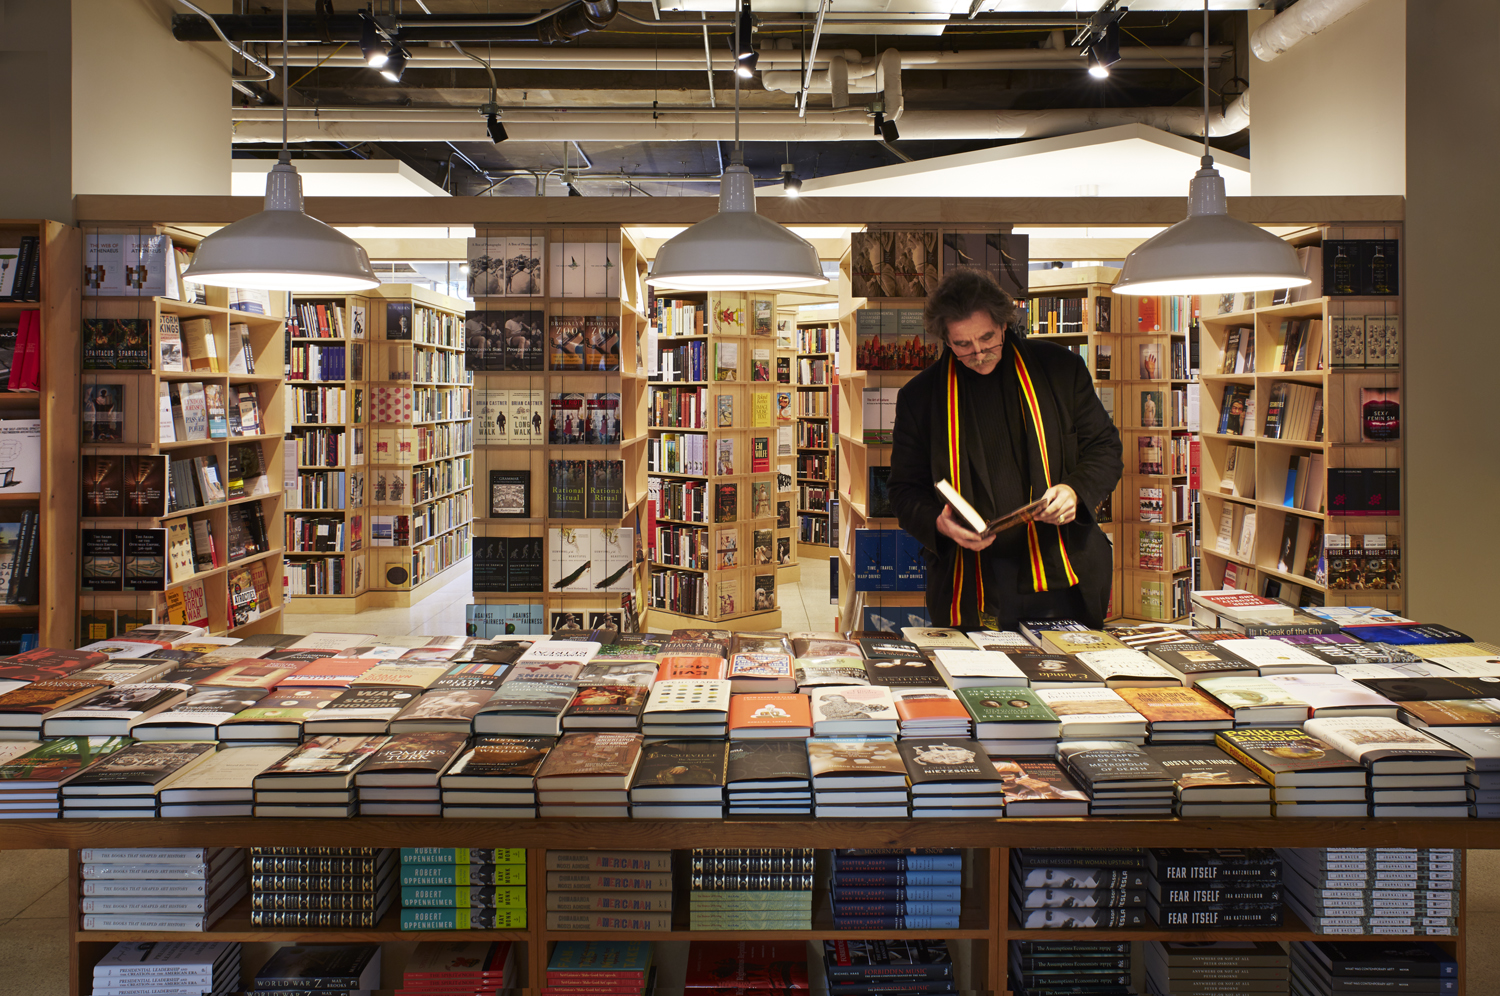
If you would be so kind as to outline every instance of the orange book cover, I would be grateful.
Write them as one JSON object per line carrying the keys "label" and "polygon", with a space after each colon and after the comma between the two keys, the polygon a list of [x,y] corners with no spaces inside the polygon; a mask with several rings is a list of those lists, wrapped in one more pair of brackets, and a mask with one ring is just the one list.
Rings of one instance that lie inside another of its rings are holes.
{"label": "orange book cover", "polygon": [[1190,722],[1233,721],[1233,715],[1198,689],[1182,687],[1149,687],[1145,688],[1120,688],[1115,690],[1131,707],[1151,722]]}
{"label": "orange book cover", "polygon": [[810,728],[812,722],[810,705],[807,696],[797,693],[766,693],[762,694],[737,694],[731,696],[728,718],[730,729],[789,729]]}
{"label": "orange book cover", "polygon": [[726,677],[727,661],[721,656],[671,656],[662,658],[656,676],[656,681],[683,679],[722,679]]}
{"label": "orange book cover", "polygon": [[378,659],[329,657],[308,662],[286,677],[277,681],[277,687],[344,687],[384,661]]}
{"label": "orange book cover", "polygon": [[905,722],[926,719],[951,718],[967,723],[971,717],[959,699],[953,693],[937,689],[906,690],[896,696],[896,710],[901,720]]}
{"label": "orange book cover", "polygon": [[207,678],[197,682],[197,686],[236,687],[254,687],[271,688],[298,669],[298,665],[284,666],[251,658],[242,660],[221,669]]}

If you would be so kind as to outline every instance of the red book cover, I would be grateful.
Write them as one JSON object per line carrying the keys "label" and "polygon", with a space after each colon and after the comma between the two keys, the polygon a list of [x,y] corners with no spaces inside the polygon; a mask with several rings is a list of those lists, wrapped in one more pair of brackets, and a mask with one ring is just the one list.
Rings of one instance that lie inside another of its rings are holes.
{"label": "red book cover", "polygon": [[64,678],[78,671],[105,663],[109,658],[103,654],[91,652],[38,648],[0,659],[0,680],[37,681]]}
{"label": "red book cover", "polygon": [[799,941],[695,941],[690,943],[685,979],[686,989],[734,987],[753,990],[786,989],[804,990],[809,988],[806,964],[807,956],[805,942]]}

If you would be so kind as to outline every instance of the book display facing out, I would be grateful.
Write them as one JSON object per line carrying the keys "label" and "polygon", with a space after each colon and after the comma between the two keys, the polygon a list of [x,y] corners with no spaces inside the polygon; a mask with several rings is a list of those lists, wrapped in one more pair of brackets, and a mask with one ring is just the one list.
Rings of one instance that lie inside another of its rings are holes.
{"label": "book display facing out", "polygon": [[386,284],[368,297],[370,334],[368,474],[365,496],[368,508],[368,568],[365,581],[373,593],[369,605],[411,605],[455,576],[450,571],[471,554],[474,468],[473,376],[466,367],[462,302],[415,285]]}
{"label": "book display facing out", "polygon": [[792,376],[795,384],[797,467],[797,543],[808,555],[823,557],[832,552],[834,531],[837,525],[838,469],[837,447],[839,428],[836,400],[840,327],[837,323],[805,322],[796,326],[797,353],[792,362]]}
{"label": "book display facing out", "polygon": [[[83,268],[95,277],[103,267],[106,280],[84,297],[78,407],[83,430],[80,454],[78,643],[115,639],[142,625],[165,624],[201,627],[212,634],[278,632],[283,604],[283,452],[302,448],[302,440],[282,440],[289,409],[283,370],[285,295],[198,287],[179,280],[186,253],[143,254],[168,237],[153,229],[115,232],[86,229]],[[107,270],[124,264],[111,248],[117,241],[136,246],[141,259],[128,268],[137,275],[165,267],[167,284],[155,297],[136,288],[115,289]]]}
{"label": "book display facing out", "polygon": [[361,596],[369,589],[371,445],[373,429],[370,423],[371,373],[371,300],[362,296],[337,297],[293,295],[289,323],[292,364],[288,377],[290,433],[284,460],[286,583],[289,611],[325,611],[330,604],[352,610],[365,604]]}
{"label": "book display facing out", "polygon": [[[928,335],[921,322],[923,298],[856,297],[857,310],[839,321],[839,371],[836,391],[838,522],[832,529],[838,548],[840,591],[852,593],[841,601],[844,627],[887,631],[930,624],[925,605],[925,564],[919,543],[901,530],[889,502],[890,447],[898,391],[915,373],[942,354],[942,341]],[[933,230],[942,245],[942,274],[952,267],[981,265],[975,260],[995,260],[984,265],[1016,299],[1020,310],[1016,327],[1067,348],[1085,359],[1102,402],[1122,429],[1126,425],[1117,406],[1115,381],[1121,378],[1109,289],[1119,271],[1101,267],[1026,271],[1028,239],[1003,233],[941,229]],[[1109,617],[1124,615],[1120,594],[1121,539],[1117,522],[1122,492],[1118,487],[1094,512],[1114,547],[1114,590]],[[880,287],[879,281],[865,280],[866,290]],[[852,259],[860,260],[860,243],[856,242]],[[853,281],[846,265],[840,280]],[[861,233],[873,237],[892,233]]]}
{"label": "book display facing out", "polygon": [[[1323,226],[1298,253],[1319,255],[1325,269],[1337,258],[1340,290],[1315,280],[1314,290],[1289,301],[1273,293],[1202,302],[1203,406],[1201,440],[1203,574],[1197,587],[1241,588],[1292,605],[1373,605],[1398,613],[1404,609],[1401,412],[1403,369],[1403,302],[1397,285],[1381,280],[1379,293],[1370,293],[1369,262],[1378,246],[1386,258],[1400,248],[1401,225],[1375,227]],[[1349,262],[1353,258],[1366,259],[1362,276]]]}
{"label": "book display facing out", "polygon": [[647,334],[646,260],[620,226],[540,227],[482,225],[468,242],[469,288],[475,306],[464,315],[462,356],[473,379],[473,604],[469,609],[469,634],[480,636],[588,629],[607,621],[620,625],[638,612],[644,528]]}
{"label": "book display facing out", "polygon": [[714,292],[653,294],[649,300],[657,359],[650,385],[646,455],[650,484],[646,503],[644,544],[649,565],[646,600],[659,626],[691,625],[696,621],[731,622],[737,630],[775,629],[779,625],[778,582],[796,579],[792,515],[795,476],[808,454],[796,448],[797,424],[790,362],[795,351],[791,314],[779,318],[775,293]]}

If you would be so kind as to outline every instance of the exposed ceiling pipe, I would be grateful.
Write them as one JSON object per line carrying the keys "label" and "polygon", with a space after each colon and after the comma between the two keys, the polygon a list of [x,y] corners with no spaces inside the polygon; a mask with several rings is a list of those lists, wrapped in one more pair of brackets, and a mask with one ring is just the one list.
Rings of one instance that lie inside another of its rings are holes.
{"label": "exposed ceiling pipe", "polygon": [[876,81],[883,100],[885,118],[891,122],[901,118],[904,108],[904,97],[901,78],[902,68],[902,60],[901,53],[895,49],[886,49],[882,54],[877,68]]}
{"label": "exposed ceiling pipe", "polygon": [[1251,49],[1259,60],[1269,62],[1307,38],[1321,31],[1366,4],[1369,0],[1301,0],[1258,27],[1251,35]]}
{"label": "exposed ceiling pipe", "polygon": [[[1040,138],[1137,123],[1185,136],[1202,135],[1201,109],[1190,107],[1120,107],[1005,111],[906,111],[901,120],[901,140],[1014,140]],[[726,141],[733,137],[733,117],[729,112],[697,109],[653,110],[584,109],[561,111],[509,109],[505,117],[511,142],[602,141]],[[293,142],[338,141],[444,142],[487,141],[484,122],[468,112],[443,110],[292,108],[289,140]],[[863,107],[839,111],[809,110],[805,118],[792,109],[742,112],[742,137],[754,141],[871,141],[870,124]],[[234,143],[262,143],[279,139],[279,109],[234,109]],[[1248,92],[1231,103],[1225,114],[1211,115],[1210,136],[1218,137],[1237,133],[1249,125]]]}
{"label": "exposed ceiling pipe", "polygon": [[[524,19],[498,17],[481,19],[435,15],[423,17],[404,16],[396,19],[400,37],[404,43],[442,42],[502,42],[552,45],[562,43],[592,32],[605,30],[618,11],[618,0],[579,0],[539,16]],[[358,42],[361,30],[361,19],[356,13],[326,17],[303,15],[290,17],[288,30],[293,41]],[[215,21],[225,36],[238,42],[281,39],[281,18],[265,15],[217,15]],[[172,25],[173,37],[180,41],[213,41],[217,36],[212,25],[197,15],[174,15]]]}

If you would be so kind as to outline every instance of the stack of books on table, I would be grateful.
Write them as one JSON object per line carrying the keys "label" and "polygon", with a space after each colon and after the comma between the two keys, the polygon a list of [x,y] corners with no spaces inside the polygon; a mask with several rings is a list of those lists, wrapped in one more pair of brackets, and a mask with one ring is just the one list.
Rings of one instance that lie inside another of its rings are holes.
{"label": "stack of books on table", "polygon": [[194,770],[213,758],[216,744],[201,742],[138,742],[95,762],[64,781],[61,790],[62,816],[66,818],[151,818],[158,815],[158,793],[174,786]]}
{"label": "stack of books on table", "polygon": [[586,850],[547,850],[546,855],[546,887],[547,929],[561,930],[671,931],[673,898],[672,852],[668,850],[632,851]]}
{"label": "stack of books on table", "polygon": [[406,963],[401,982],[401,992],[407,996],[472,996],[476,993],[490,993],[514,987],[516,979],[516,945],[509,941],[428,941],[418,943]]}
{"label": "stack of books on table", "polygon": [[60,788],[67,779],[95,761],[131,745],[128,737],[74,737],[39,743],[35,741],[0,741],[0,800],[0,819],[51,819],[59,817],[61,811]]}
{"label": "stack of books on table", "polygon": [[1151,744],[1146,749],[1147,754],[1165,769],[1174,781],[1174,814],[1180,817],[1270,817],[1272,812],[1271,786],[1256,774],[1212,744]]}
{"label": "stack of books on table", "polygon": [[1080,740],[1058,742],[1058,759],[1069,775],[1090,797],[1090,815],[1171,815],[1175,791],[1173,777],[1140,746],[1132,742]]}
{"label": "stack of books on table", "polygon": [[763,940],[695,941],[689,944],[684,975],[685,991],[690,994],[713,990],[718,993],[735,992],[765,993],[808,992],[810,987],[808,968],[808,945],[805,941]]}
{"label": "stack of books on table", "polygon": [[122,942],[117,943],[94,965],[92,990],[95,996],[126,996],[146,992],[168,994],[221,996],[241,989],[241,944],[237,942]]}
{"label": "stack of books on table", "polygon": [[1147,850],[1148,890],[1147,909],[1159,927],[1170,929],[1203,929],[1279,927],[1282,915],[1282,860],[1272,848],[1236,849],[1151,848]]}
{"label": "stack of books on table", "polygon": [[972,719],[964,704],[953,691],[945,688],[899,688],[891,690],[899,721],[899,735],[903,738],[945,738],[952,737],[966,739],[972,735]]}
{"label": "stack of books on table", "polygon": [[1010,905],[1017,922],[1022,929],[1109,928],[1145,926],[1148,876],[1144,868],[1145,856],[1137,849],[1077,849],[1020,848],[1011,850]]}
{"label": "stack of books on table", "polygon": [[889,736],[823,736],[808,740],[806,748],[812,777],[816,818],[843,817],[864,819],[886,817],[906,817],[908,813],[907,772],[894,738]]}
{"label": "stack of books on table", "polygon": [[1327,934],[1451,935],[1455,933],[1462,877],[1462,853],[1461,849],[1377,847],[1277,849],[1285,864],[1286,902],[1311,930]]}
{"label": "stack of books on table", "polygon": [[804,741],[762,740],[731,741],[728,750],[725,788],[729,815],[809,815],[812,811],[811,777],[807,749]]}
{"label": "stack of books on table", "polygon": [[1471,816],[1479,818],[1500,818],[1500,726],[1479,726],[1475,727],[1452,727],[1431,729],[1431,734],[1469,755],[1468,770],[1465,778]]}
{"label": "stack of books on table", "polygon": [[526,853],[524,848],[413,848],[400,850],[401,930],[458,930],[473,929],[522,930],[527,927]]}
{"label": "stack of books on table", "polygon": [[289,745],[251,746],[219,750],[201,764],[193,767],[159,791],[159,815],[164,818],[220,816],[251,816],[254,808],[253,779],[263,771],[282,760],[293,748]]}
{"label": "stack of books on table", "polygon": [[1245,994],[1285,994],[1289,991],[1290,961],[1287,953],[1278,943],[1267,941],[1176,942],[1151,940],[1144,944],[1147,991],[1155,996],[1215,996],[1226,993]]}
{"label": "stack of books on table", "polygon": [[1269,728],[1244,728],[1217,733],[1216,744],[1229,756],[1271,785],[1274,812],[1277,817],[1334,818],[1367,816],[1367,773],[1364,767],[1323,741],[1297,729]]}
{"label": "stack of books on table", "polygon": [[443,816],[450,818],[491,818],[502,819],[535,818],[537,814],[535,775],[556,741],[556,737],[538,736],[479,736],[440,777]]}
{"label": "stack of books on table", "polygon": [[1289,944],[1292,985],[1291,992],[1296,996],[1329,996],[1349,992],[1457,993],[1458,989],[1458,965],[1453,956],[1432,942],[1320,941],[1300,941]]}
{"label": "stack of books on table", "polygon": [[88,848],[80,850],[80,898],[81,926],[86,930],[205,931],[247,894],[246,872],[243,851],[235,848],[178,848]]}
{"label": "stack of books on table", "polygon": [[961,687],[956,693],[973,719],[975,737],[992,757],[1035,756],[1050,758],[1054,755],[1061,727],[1058,715],[1039,699],[1037,689],[1023,686],[986,686]]}
{"label": "stack of books on table", "polygon": [[908,773],[912,817],[952,818],[957,817],[1004,817],[1004,781],[982,745],[975,739],[944,739],[900,740],[898,748]]}
{"label": "stack of books on table", "polygon": [[[650,691],[641,720],[642,733],[648,738],[722,738],[726,736],[732,684],[724,678],[669,678],[657,681]],[[673,661],[682,662],[683,657],[663,661],[661,668],[665,671],[673,667]]]}
{"label": "stack of books on table", "polygon": [[560,818],[587,816],[627,818],[630,814],[630,788],[642,754],[643,739],[641,734],[632,732],[584,732],[564,734],[542,762],[535,779],[541,818]]}
{"label": "stack of books on table", "polygon": [[655,973],[653,944],[647,941],[576,941],[566,940],[555,943],[548,962],[544,987],[538,996],[588,996],[605,992],[622,996],[643,996],[651,990]]}
{"label": "stack of books on table", "polygon": [[644,746],[629,791],[632,819],[723,818],[728,746],[727,741],[702,739],[672,739],[657,741]]}
{"label": "stack of books on table", "polygon": [[1108,996],[1135,992],[1129,986],[1131,971],[1131,942],[1091,942],[1015,940],[1010,942],[1008,960],[1012,990],[1020,993],[1058,989],[1077,992],[1085,996],[1096,993]]}
{"label": "stack of books on table", "polygon": [[1307,720],[1304,731],[1334,746],[1338,751],[1361,762],[1369,773],[1370,816],[1379,817],[1446,817],[1465,818],[1470,816],[1466,780],[1470,758],[1461,750],[1393,718],[1368,716],[1336,716]]}
{"label": "stack of books on table", "polygon": [[1077,788],[1058,764],[1050,759],[1027,757],[995,758],[991,760],[1002,780],[1006,815],[1013,817],[1056,816],[1087,816],[1089,811],[1089,796]]}
{"label": "stack of books on table", "polygon": [[292,944],[277,949],[256,973],[253,986],[254,991],[313,996],[329,993],[347,993],[373,990],[381,987],[382,947],[377,943],[356,944]]}
{"label": "stack of books on table", "polygon": [[833,921],[836,930],[959,929],[964,857],[959,849],[836,849],[833,853]]}
{"label": "stack of books on table", "polygon": [[690,856],[689,907],[690,930],[812,930],[812,903],[814,884],[814,852],[812,848],[693,849]]}
{"label": "stack of books on table", "polygon": [[323,735],[307,739],[281,760],[254,777],[255,816],[327,817],[342,818],[354,816],[359,808],[354,780],[355,774],[390,738],[382,735]]}
{"label": "stack of books on table", "polygon": [[322,847],[251,847],[251,924],[258,927],[375,927],[396,899],[396,853],[393,849]]}
{"label": "stack of books on table", "polygon": [[823,944],[824,962],[828,993],[833,996],[874,992],[957,992],[953,958],[944,940],[824,940]]}
{"label": "stack of books on table", "polygon": [[442,812],[440,779],[465,751],[469,735],[466,729],[462,732],[412,732],[394,734],[360,766],[354,778],[360,812],[365,815],[441,816]]}

